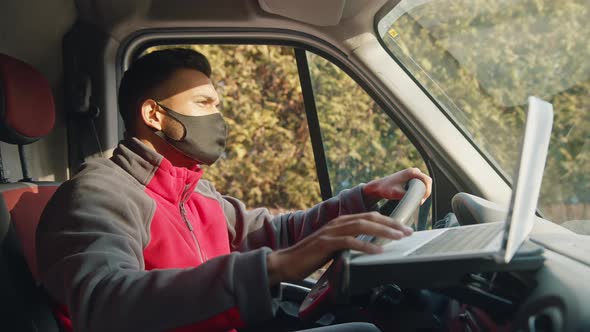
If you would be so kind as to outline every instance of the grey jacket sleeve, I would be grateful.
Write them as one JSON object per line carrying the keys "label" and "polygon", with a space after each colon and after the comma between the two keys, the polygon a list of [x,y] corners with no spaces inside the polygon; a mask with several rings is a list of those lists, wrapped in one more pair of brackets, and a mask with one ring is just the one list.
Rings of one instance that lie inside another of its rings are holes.
{"label": "grey jacket sleeve", "polygon": [[295,212],[274,216],[265,208],[258,208],[251,210],[247,210],[244,204],[238,199],[228,196],[222,196],[208,181],[201,181],[197,190],[213,196],[219,201],[222,206],[227,219],[232,250],[243,252],[263,247],[275,249],[285,248],[296,243],[301,239],[307,236],[329,221],[341,215],[365,212],[371,209],[365,205],[362,189],[362,184],[351,189],[343,190],[339,195],[318,204],[308,210]]}
{"label": "grey jacket sleeve", "polygon": [[[68,307],[75,331],[161,331],[196,324],[204,330],[231,329],[272,317],[271,296],[266,273],[266,259],[269,249],[263,248],[247,253],[234,253],[212,259],[197,268],[144,271],[143,249],[149,240],[147,220],[151,220],[155,205],[138,189],[138,185],[111,175],[66,183],[58,191],[45,209],[37,233],[37,256],[42,283],[55,300]],[[104,188],[113,188],[106,193]]]}

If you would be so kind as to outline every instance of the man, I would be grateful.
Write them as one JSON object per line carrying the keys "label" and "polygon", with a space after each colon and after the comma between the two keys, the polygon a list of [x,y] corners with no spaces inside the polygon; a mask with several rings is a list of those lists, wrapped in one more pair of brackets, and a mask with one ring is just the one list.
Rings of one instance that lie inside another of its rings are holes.
{"label": "man", "polygon": [[361,233],[398,240],[412,233],[411,229],[369,210],[381,198],[398,199],[403,196],[405,183],[412,178],[419,178],[427,184],[427,197],[430,193],[431,179],[416,169],[409,169],[349,190],[308,210],[272,217],[266,209],[247,210],[239,200],[221,195],[208,181],[200,180],[203,170],[198,166],[215,162],[224,149],[226,129],[222,116],[217,110],[218,96],[210,80],[211,68],[206,58],[199,53],[184,48],[154,52],[141,58],[124,74],[119,93],[119,108],[126,127],[126,139],[120,143],[110,159],[99,159],[86,163],[78,174],[60,187],[44,211],[37,233],[37,253],[42,283],[59,305],[57,311],[63,324],[76,331],[158,331],[176,329],[180,331],[225,331],[262,322],[273,317],[272,288],[282,282],[302,279],[327,262],[335,252],[347,248],[373,253],[380,252],[380,247],[354,239]]}

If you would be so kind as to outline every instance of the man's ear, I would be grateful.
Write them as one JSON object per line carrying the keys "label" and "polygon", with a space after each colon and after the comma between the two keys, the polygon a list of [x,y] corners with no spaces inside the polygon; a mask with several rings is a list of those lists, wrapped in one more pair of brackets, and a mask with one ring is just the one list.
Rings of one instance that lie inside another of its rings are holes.
{"label": "man's ear", "polygon": [[147,99],[142,102],[140,109],[140,117],[144,124],[149,127],[158,130],[162,130],[162,126],[163,114],[158,111],[158,106],[156,102],[152,99]]}

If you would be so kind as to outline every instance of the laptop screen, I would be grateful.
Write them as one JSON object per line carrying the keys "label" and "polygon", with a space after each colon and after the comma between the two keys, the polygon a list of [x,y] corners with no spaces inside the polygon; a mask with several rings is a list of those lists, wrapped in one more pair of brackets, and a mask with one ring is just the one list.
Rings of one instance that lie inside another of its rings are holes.
{"label": "laptop screen", "polygon": [[518,166],[515,173],[511,200],[506,223],[503,242],[504,262],[508,264],[522,243],[528,236],[533,227],[536,209],[540,191],[552,128],[553,118],[553,108],[551,104],[536,97],[528,97],[528,107]]}

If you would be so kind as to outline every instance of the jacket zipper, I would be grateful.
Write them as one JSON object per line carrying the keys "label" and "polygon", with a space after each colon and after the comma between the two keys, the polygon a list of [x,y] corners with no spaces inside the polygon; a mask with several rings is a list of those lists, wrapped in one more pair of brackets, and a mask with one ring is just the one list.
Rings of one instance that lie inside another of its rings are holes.
{"label": "jacket zipper", "polygon": [[204,263],[207,258],[203,253],[200,246],[193,229],[192,225],[189,221],[186,215],[185,204],[189,196],[187,192],[190,188],[190,185],[185,185],[184,192],[183,190],[182,198],[179,205],[180,209],[181,216],[188,228],[190,232],[198,252],[199,258],[201,263]]}

